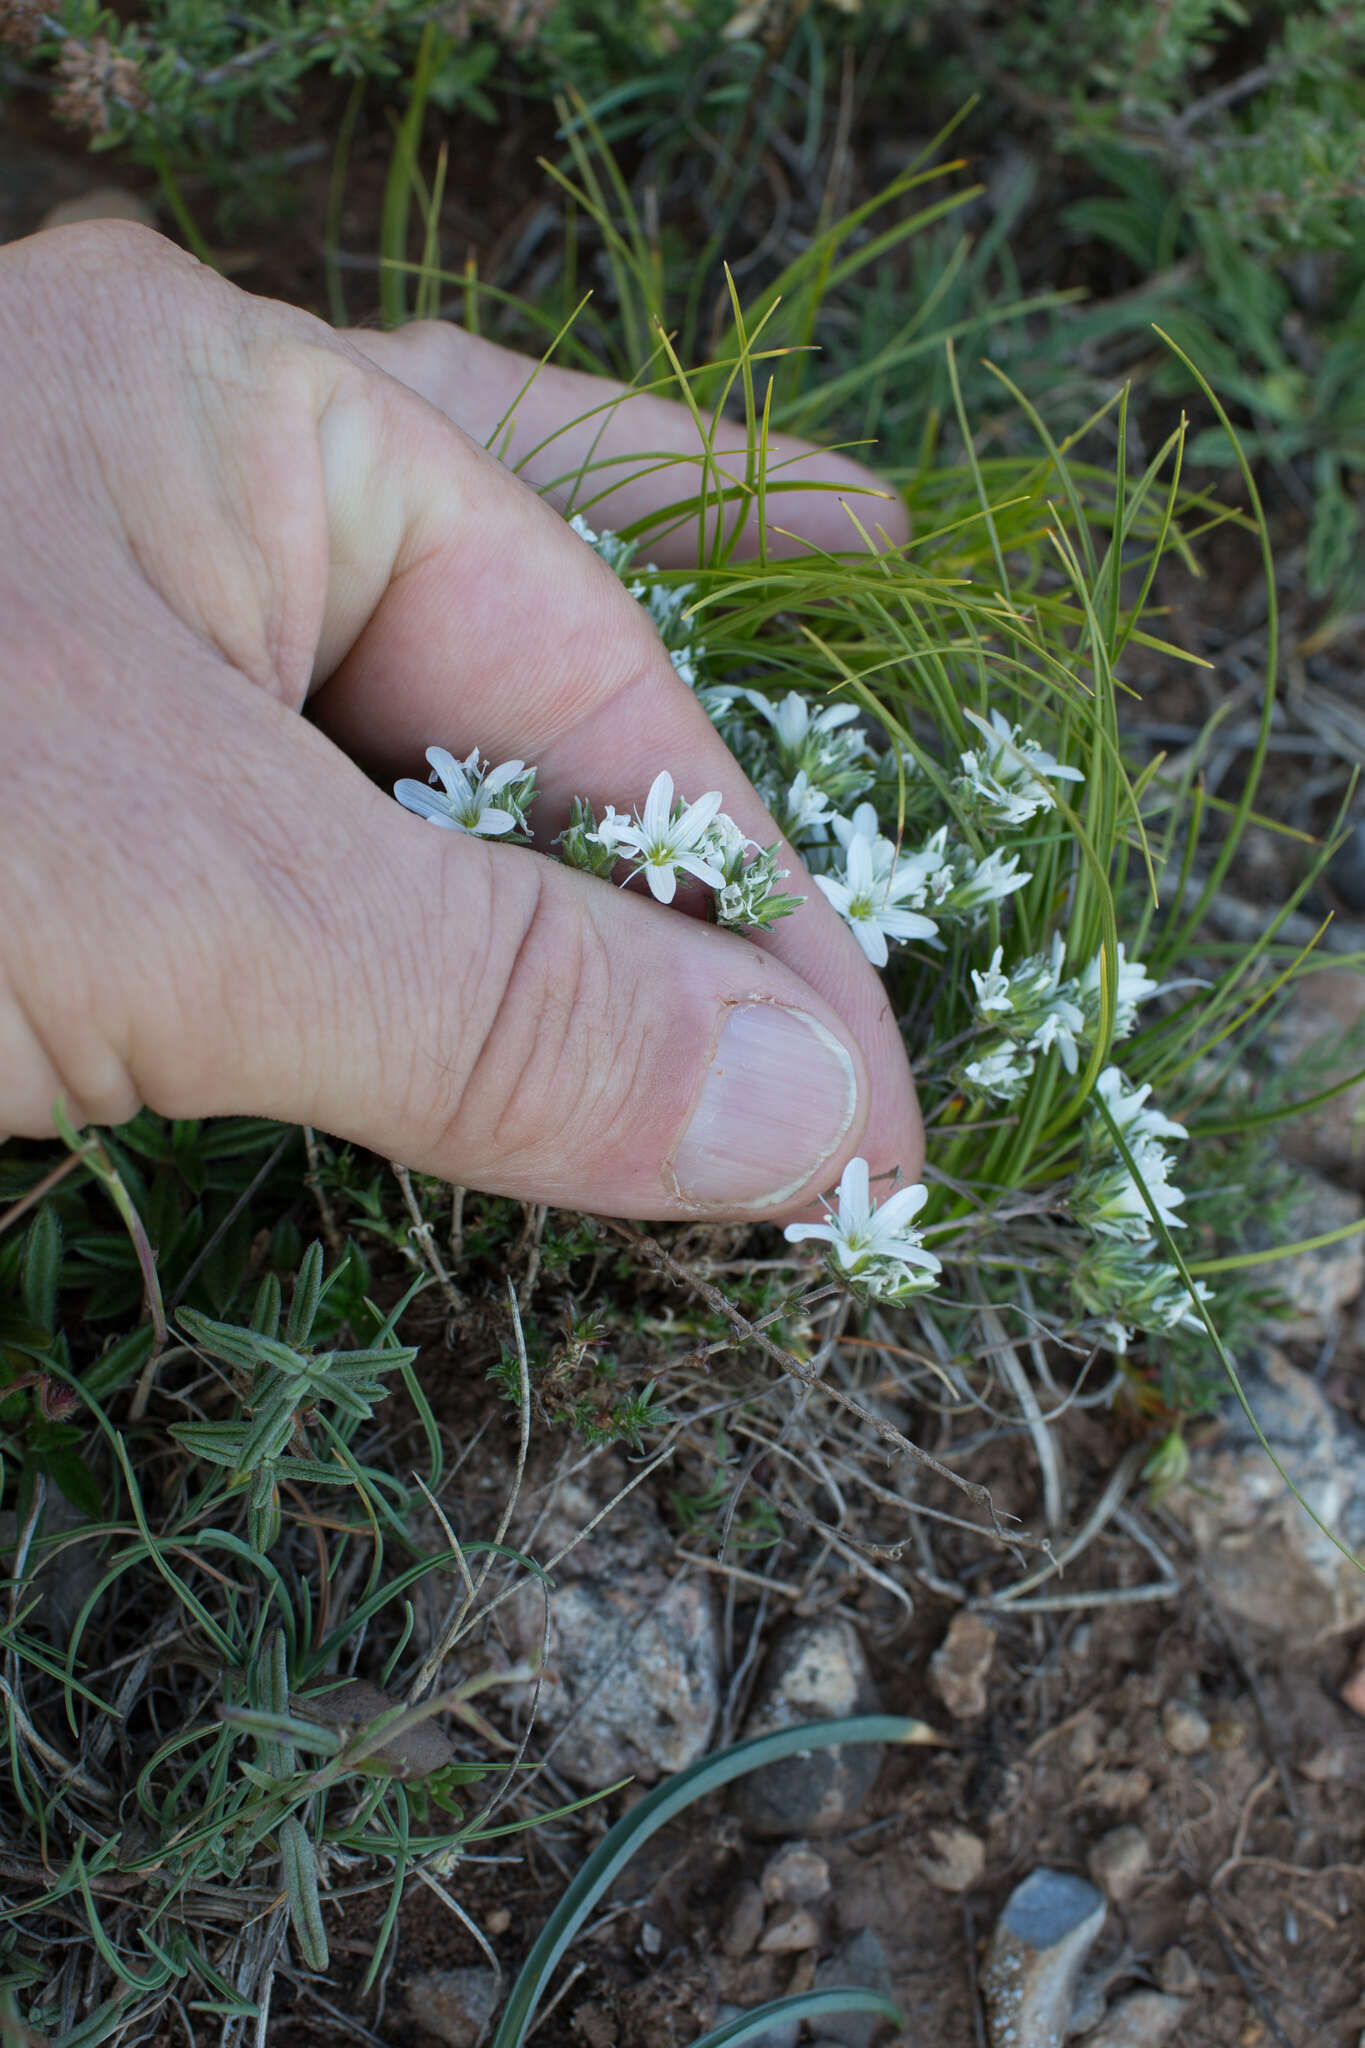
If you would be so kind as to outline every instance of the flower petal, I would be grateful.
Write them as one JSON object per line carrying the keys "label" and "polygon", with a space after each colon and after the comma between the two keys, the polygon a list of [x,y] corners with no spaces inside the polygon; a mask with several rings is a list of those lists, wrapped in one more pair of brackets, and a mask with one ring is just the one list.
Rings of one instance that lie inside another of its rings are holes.
{"label": "flower petal", "polygon": [[671,904],[676,892],[676,873],[673,864],[654,861],[645,861],[641,866],[651,893],[661,904]]}
{"label": "flower petal", "polygon": [[871,1209],[869,1186],[869,1164],[865,1157],[856,1156],[845,1165],[838,1187],[838,1209],[840,1226],[846,1236],[865,1226]]}

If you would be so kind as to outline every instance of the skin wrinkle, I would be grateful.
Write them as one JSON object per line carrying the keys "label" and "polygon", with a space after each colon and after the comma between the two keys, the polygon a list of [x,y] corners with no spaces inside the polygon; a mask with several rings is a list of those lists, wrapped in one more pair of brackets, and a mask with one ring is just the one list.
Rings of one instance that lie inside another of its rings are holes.
{"label": "skin wrinkle", "polygon": [[[495,1104],[502,1085],[499,1037],[518,964],[544,906],[544,877],[539,862],[530,856],[527,875],[516,871],[501,875],[492,850],[475,840],[481,856],[487,893],[483,916],[474,923],[484,949],[475,971],[465,971],[462,987],[481,996],[491,987],[497,990],[497,999],[489,1013],[463,1017],[460,1038],[475,1038],[452,1102],[438,1117],[442,1141],[469,1147],[472,1135],[480,1132],[486,1120],[478,1099],[491,1089]],[[443,864],[443,905],[452,880],[465,864],[448,858]],[[507,900],[513,881],[529,888],[529,896],[512,906]],[[449,1073],[449,1054],[433,1054],[433,1062]],[[510,953],[511,965],[504,974],[500,961]],[[475,1139],[475,1154],[487,1145]],[[449,928],[443,916],[437,929]]]}
{"label": "skin wrinkle", "polygon": [[[495,1029],[500,1040],[516,1044],[516,1065],[499,1073],[502,1104],[488,1134],[489,1155],[517,1170],[526,1155],[547,1148],[558,1156],[572,1150],[565,1142],[584,1114],[583,1083],[597,1070],[592,1055],[593,1017],[602,988],[610,986],[610,968],[587,923],[575,925],[567,936],[560,934],[544,945],[543,891],[512,963]],[[553,948],[553,978],[545,973],[544,956]],[[609,1069],[614,1040],[605,1045]],[[588,1104],[589,1126],[596,1126]]]}

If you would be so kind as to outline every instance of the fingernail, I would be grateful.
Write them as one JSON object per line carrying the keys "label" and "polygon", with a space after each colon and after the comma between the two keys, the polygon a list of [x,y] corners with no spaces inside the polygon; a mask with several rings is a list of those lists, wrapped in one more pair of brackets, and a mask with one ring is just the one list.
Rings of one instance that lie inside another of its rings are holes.
{"label": "fingernail", "polygon": [[800,1191],[839,1148],[851,1126],[858,1103],[858,1081],[850,1055],[829,1030],[805,1013],[769,1002],[731,1007],[671,1166],[678,1194],[699,1206],[772,1206]]}

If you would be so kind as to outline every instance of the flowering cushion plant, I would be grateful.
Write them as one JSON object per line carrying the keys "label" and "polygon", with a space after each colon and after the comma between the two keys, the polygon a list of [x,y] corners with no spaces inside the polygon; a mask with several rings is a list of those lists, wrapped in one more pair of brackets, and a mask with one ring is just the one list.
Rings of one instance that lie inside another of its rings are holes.
{"label": "flowering cushion plant", "polygon": [[[1230,981],[1174,973],[1194,930],[1188,914],[1157,925],[1152,888],[1157,858],[1170,861],[1183,817],[1171,791],[1157,782],[1135,790],[1122,763],[1107,655],[1105,689],[1078,690],[1056,654],[997,607],[971,617],[947,659],[906,605],[899,637],[887,631],[886,560],[873,549],[825,604],[816,648],[793,646],[783,606],[801,563],[724,564],[724,577],[680,581],[637,563],[631,542],[571,521],[652,617],[678,675],[689,684],[820,890],[888,981],[903,1018],[929,1129],[926,1183],[872,1190],[866,1160],[850,1162],[821,1222],[789,1226],[790,1245],[821,1245],[828,1278],[866,1302],[908,1305],[932,1294],[935,1315],[966,1309],[964,1282],[987,1271],[1024,1280],[1030,1325],[1084,1351],[1106,1351],[1182,1385],[1165,1406],[1175,1415],[1200,1406],[1218,1380],[1212,1293],[1176,1249],[1190,1217],[1188,1128],[1152,1099],[1164,1076],[1188,1075],[1205,1021],[1210,1037],[1233,1003]],[[624,886],[639,877],[659,903],[671,904],[681,883],[707,891],[711,916],[738,931],[767,927],[804,900],[782,890],[781,846],[757,847],[721,812],[719,792],[679,792],[668,769],[599,817],[579,798],[555,849],[567,862]],[[472,754],[456,827],[502,836],[524,764],[478,770]],[[849,645],[898,638],[904,672],[898,692],[886,687],[884,653],[864,677],[840,651],[833,623],[842,603]],[[730,634],[725,599],[750,598],[767,596],[767,630]],[[450,824],[439,797],[398,794],[437,823]],[[998,661],[988,655],[983,625],[1003,644]],[[448,754],[428,756],[447,787]],[[1164,817],[1165,833],[1154,857],[1149,832]]]}

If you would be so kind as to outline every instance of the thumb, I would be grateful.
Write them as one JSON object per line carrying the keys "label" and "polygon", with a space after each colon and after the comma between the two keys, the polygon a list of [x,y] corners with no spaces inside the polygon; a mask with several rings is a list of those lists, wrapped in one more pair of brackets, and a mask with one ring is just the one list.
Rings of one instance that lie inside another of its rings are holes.
{"label": "thumb", "polygon": [[[185,648],[174,735],[163,735],[158,803],[146,804],[153,732],[125,733],[84,765],[67,751],[60,772],[86,769],[113,817],[155,816],[147,846],[88,809],[53,824],[51,856],[22,869],[7,940],[10,986],[26,990],[27,1035],[6,1066],[20,1099],[0,1109],[12,1131],[42,1132],[57,1094],[80,1121],[122,1121],[142,1102],[171,1117],[233,1112],[302,1120],[456,1182],[514,1196],[630,1216],[745,1215],[794,1206],[833,1179],[861,1136],[868,1094],[862,1057],[837,1015],[794,971],[739,939],[523,850],[435,830],[391,802],[318,732],[259,691],[217,673],[200,689]],[[150,874],[164,845],[176,845],[177,887],[148,906]],[[24,898],[56,874],[66,879],[66,902]],[[59,950],[41,942],[57,919],[68,940]]]}

